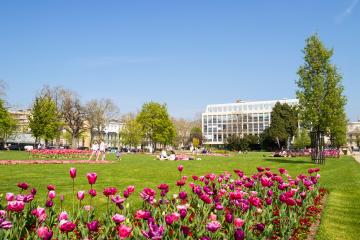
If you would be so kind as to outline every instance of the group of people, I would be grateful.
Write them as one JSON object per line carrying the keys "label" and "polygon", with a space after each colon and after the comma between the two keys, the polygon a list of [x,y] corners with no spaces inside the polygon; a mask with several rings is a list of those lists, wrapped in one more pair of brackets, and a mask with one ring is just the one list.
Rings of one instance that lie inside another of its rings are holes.
{"label": "group of people", "polygon": [[167,152],[164,150],[161,151],[159,156],[157,156],[157,159],[162,160],[176,160],[176,155],[174,151],[172,150],[168,156]]}
{"label": "group of people", "polygon": [[101,140],[99,144],[97,141],[93,141],[92,147],[91,148],[92,152],[90,156],[89,161],[91,160],[94,155],[96,158],[96,160],[97,162],[101,154],[101,160],[104,161],[105,161],[106,155],[106,149],[107,147],[105,142]]}

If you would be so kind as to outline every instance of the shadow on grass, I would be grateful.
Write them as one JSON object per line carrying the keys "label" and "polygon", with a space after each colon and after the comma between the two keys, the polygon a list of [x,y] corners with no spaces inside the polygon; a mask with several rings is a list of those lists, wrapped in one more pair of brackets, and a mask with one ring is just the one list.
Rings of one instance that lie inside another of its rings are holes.
{"label": "shadow on grass", "polygon": [[297,160],[293,159],[279,158],[267,158],[263,160],[272,162],[281,163],[287,163],[292,164],[303,163],[308,164],[312,164],[314,163],[310,160]]}

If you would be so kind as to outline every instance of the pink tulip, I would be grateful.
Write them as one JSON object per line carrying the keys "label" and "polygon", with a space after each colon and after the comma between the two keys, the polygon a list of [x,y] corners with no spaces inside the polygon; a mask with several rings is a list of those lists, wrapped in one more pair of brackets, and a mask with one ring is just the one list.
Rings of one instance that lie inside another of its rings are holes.
{"label": "pink tulip", "polygon": [[51,232],[47,227],[40,227],[37,231],[39,238],[43,240],[50,240],[52,238],[53,234],[52,230]]}
{"label": "pink tulip", "polygon": [[116,223],[118,224],[124,222],[125,221],[125,217],[124,216],[119,214],[116,214],[112,216],[112,220]]}
{"label": "pink tulip", "polygon": [[127,192],[128,190],[129,194],[133,193],[135,191],[135,187],[131,185],[127,187]]}
{"label": "pink tulip", "polygon": [[128,227],[124,225],[120,225],[118,229],[118,235],[120,238],[121,239],[125,239],[130,236],[131,232],[132,232],[132,228],[130,227]]}
{"label": "pink tulip", "polygon": [[85,195],[85,191],[78,191],[77,196],[78,200],[80,200],[80,201],[84,199]]}
{"label": "pink tulip", "polygon": [[54,199],[56,196],[55,190],[54,192],[53,190],[48,192],[48,196],[50,199]]}
{"label": "pink tulip", "polygon": [[9,202],[8,203],[7,208],[9,211],[16,212],[22,212],[25,206],[24,202],[22,201],[11,201]]}
{"label": "pink tulip", "polygon": [[235,218],[234,220],[234,224],[236,228],[240,228],[244,225],[245,221],[243,219],[239,218]]}
{"label": "pink tulip", "polygon": [[55,186],[50,184],[50,185],[47,186],[48,191],[52,191],[56,189],[56,187]]}
{"label": "pink tulip", "polygon": [[183,171],[183,165],[179,165],[178,167],[178,171],[181,172]]}
{"label": "pink tulip", "polygon": [[6,211],[4,210],[0,210],[0,218],[4,218],[6,215]]}
{"label": "pink tulip", "polygon": [[70,168],[70,177],[74,179],[75,177],[76,179],[76,168],[72,168],[74,167]]}
{"label": "pink tulip", "polygon": [[13,193],[6,193],[6,200],[9,201],[13,201],[15,196],[14,195]]}
{"label": "pink tulip", "polygon": [[97,174],[93,172],[92,173],[88,173],[87,175],[88,183],[91,185],[95,184],[97,179]]}
{"label": "pink tulip", "polygon": [[215,232],[219,229],[221,228],[221,224],[217,221],[212,221],[206,225],[207,230],[209,230],[211,232]]}
{"label": "pink tulip", "polygon": [[62,220],[68,220],[68,215],[66,211],[62,211],[64,212],[61,212],[58,218],[58,219],[61,223]]}

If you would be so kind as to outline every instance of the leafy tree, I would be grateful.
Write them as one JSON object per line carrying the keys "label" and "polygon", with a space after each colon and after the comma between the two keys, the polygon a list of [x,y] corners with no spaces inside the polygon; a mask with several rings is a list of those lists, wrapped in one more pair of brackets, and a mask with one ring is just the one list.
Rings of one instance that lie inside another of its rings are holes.
{"label": "leafy tree", "polygon": [[141,124],[136,121],[136,119],[127,119],[123,128],[120,132],[120,135],[121,141],[124,145],[132,147],[135,147],[142,143],[143,135],[142,128]]}
{"label": "leafy tree", "polygon": [[271,113],[271,123],[269,129],[269,133],[271,138],[277,142],[279,149],[286,146],[290,142],[291,138],[295,135],[298,125],[298,114],[296,108],[289,105],[285,103],[283,104],[277,102],[274,107]]}
{"label": "leafy tree", "polygon": [[259,139],[261,147],[261,149],[267,150],[268,151],[272,151],[278,148],[278,146],[277,141],[272,138],[270,134],[270,130],[271,129],[267,128],[260,134],[260,139]]}
{"label": "leafy tree", "polygon": [[175,127],[169,116],[166,105],[153,102],[148,102],[143,105],[141,110],[137,117],[137,121],[141,124],[145,137],[153,146],[154,149],[156,149],[156,144],[158,143],[164,145],[172,144],[176,136],[176,132]]}
{"label": "leafy tree", "polygon": [[[344,123],[346,118],[344,107],[346,103],[346,98],[343,94],[342,76],[339,74],[335,65],[331,63],[331,58],[333,54],[333,50],[327,50],[319,38],[316,34],[309,37],[306,41],[306,45],[303,51],[305,63],[299,69],[297,73],[299,77],[297,81],[298,88],[297,95],[299,102],[300,115],[301,123],[305,128],[315,132],[318,140],[322,133],[329,136],[333,136],[332,139],[337,144],[341,143],[346,130]],[[322,147],[319,141],[313,142],[318,151]],[[318,154],[315,159],[320,159]]]}
{"label": "leafy tree", "polygon": [[296,136],[294,140],[294,147],[298,149],[302,149],[310,146],[311,144],[311,140],[308,131],[305,129],[298,129]]}
{"label": "leafy tree", "polygon": [[32,109],[31,114],[29,118],[29,126],[31,130],[33,135],[37,141],[42,138],[45,139],[46,144],[50,140],[52,140],[60,135],[59,128],[62,124],[59,120],[59,114],[54,101],[48,96],[39,96],[41,97],[36,97]]}
{"label": "leafy tree", "polygon": [[0,99],[0,141],[4,144],[9,137],[15,132],[17,123],[15,119],[13,119],[13,118],[5,107],[4,101]]}
{"label": "leafy tree", "polygon": [[192,129],[191,127],[190,134],[190,138],[191,140],[195,138],[199,139],[199,143],[202,144],[203,138],[202,129],[199,127],[193,127]]}
{"label": "leafy tree", "polygon": [[199,146],[200,142],[201,141],[197,138],[193,138],[192,141],[192,143],[193,147],[197,148]]}

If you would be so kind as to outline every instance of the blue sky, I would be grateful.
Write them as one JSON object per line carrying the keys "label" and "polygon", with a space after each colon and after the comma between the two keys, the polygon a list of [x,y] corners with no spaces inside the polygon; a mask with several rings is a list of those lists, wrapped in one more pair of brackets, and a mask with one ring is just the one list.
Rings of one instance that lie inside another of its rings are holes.
{"label": "blue sky", "polygon": [[94,98],[112,98],[119,106],[122,113],[137,111],[143,103],[150,100],[167,103],[170,113],[176,117],[194,118],[207,104],[232,102],[237,99],[250,100],[265,100],[295,97],[297,70],[303,59],[302,49],[308,36],[317,32],[327,47],[334,48],[335,52],[333,59],[342,74],[348,103],[346,108],[349,120],[360,118],[360,44],[360,0],[318,1],[311,0],[299,1],[128,1],[12,1],[0,1],[0,78],[6,81],[8,86],[7,101],[16,106],[30,106],[35,94],[45,83],[54,86],[60,85],[77,91],[84,101]]}

